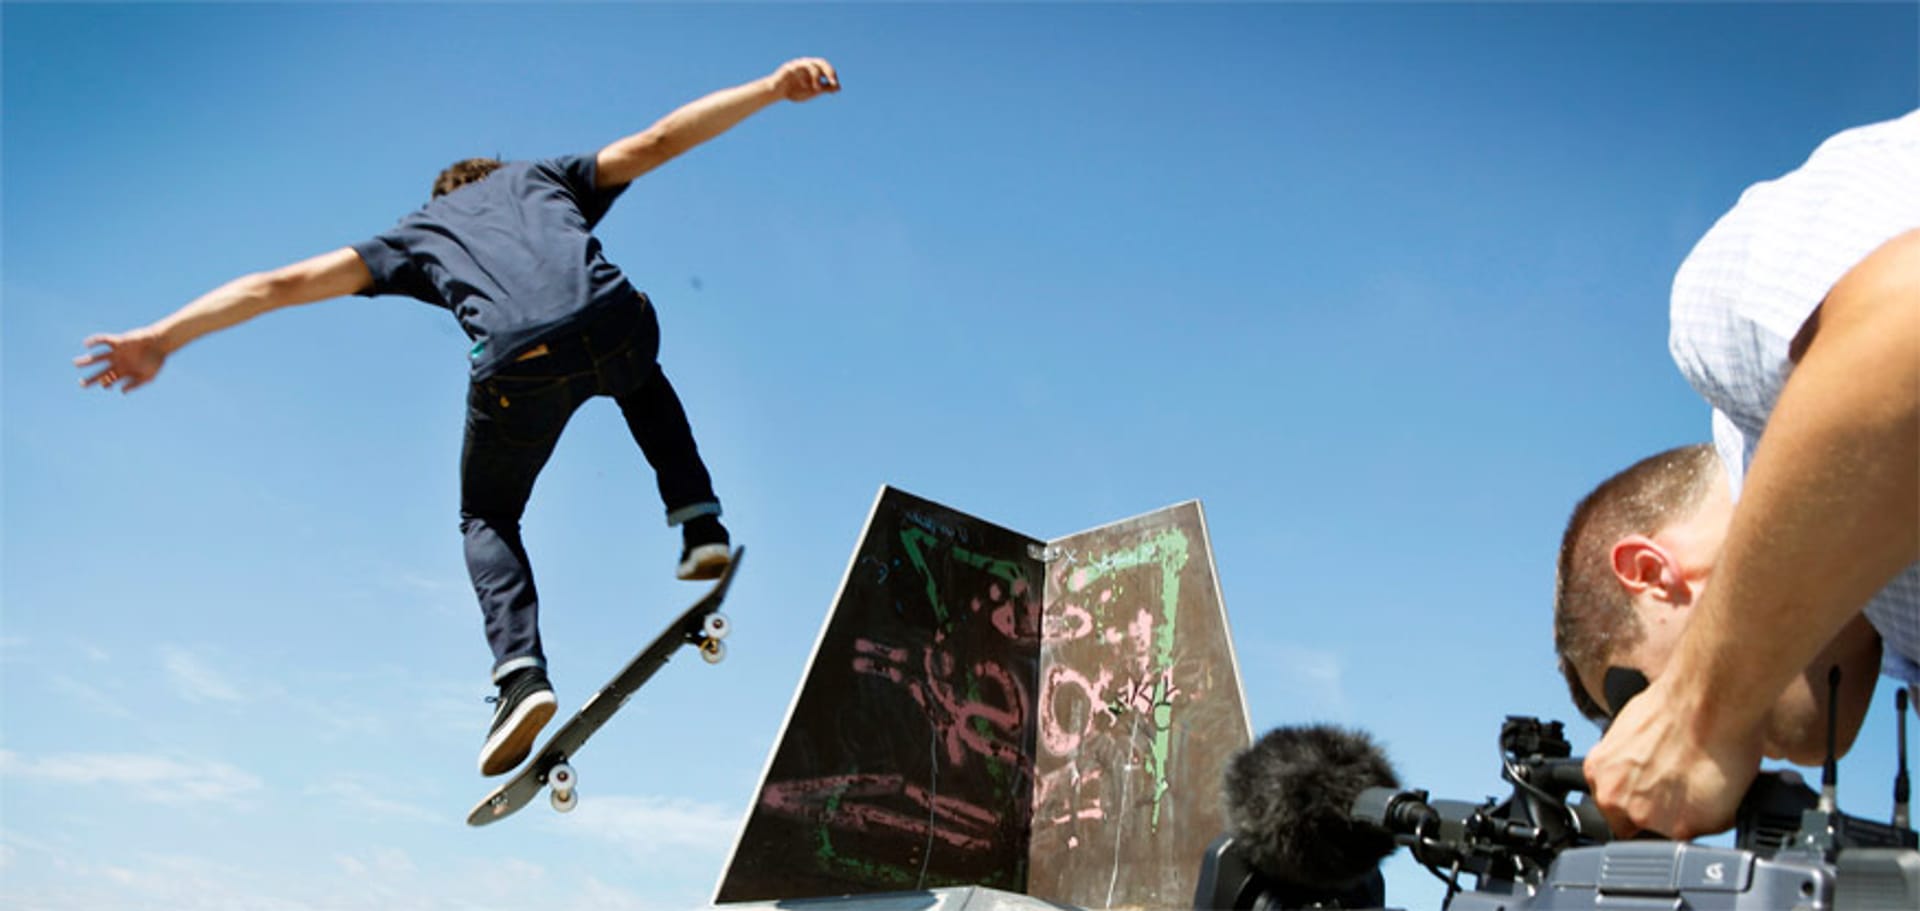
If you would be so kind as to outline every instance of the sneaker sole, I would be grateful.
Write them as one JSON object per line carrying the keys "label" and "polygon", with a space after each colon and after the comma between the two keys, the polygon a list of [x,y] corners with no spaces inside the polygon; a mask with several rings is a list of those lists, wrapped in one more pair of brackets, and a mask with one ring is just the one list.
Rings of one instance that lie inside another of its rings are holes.
{"label": "sneaker sole", "polygon": [[679,566],[676,574],[679,579],[692,581],[718,579],[731,563],[731,553],[727,544],[706,544],[693,549],[688,556]]}
{"label": "sneaker sole", "polygon": [[527,758],[540,732],[556,713],[558,700],[549,689],[530,695],[517,706],[513,714],[488,740],[483,748],[480,759],[480,771],[483,776],[492,777],[511,771]]}

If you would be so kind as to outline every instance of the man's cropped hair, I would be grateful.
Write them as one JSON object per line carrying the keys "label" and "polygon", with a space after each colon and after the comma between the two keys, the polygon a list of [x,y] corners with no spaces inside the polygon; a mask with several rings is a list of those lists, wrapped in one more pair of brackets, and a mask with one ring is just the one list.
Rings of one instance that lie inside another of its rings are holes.
{"label": "man's cropped hair", "polygon": [[1596,702],[1581,683],[1580,669],[1595,669],[1620,650],[1635,645],[1645,636],[1629,595],[1613,574],[1612,549],[1621,538],[1634,534],[1651,535],[1692,514],[1710,488],[1713,474],[1721,469],[1712,445],[1703,443],[1678,447],[1645,458],[1603,482],[1574,508],[1563,536],[1556,572],[1554,634],[1560,668],[1577,709],[1587,718],[1604,725],[1611,713]]}
{"label": "man's cropped hair", "polygon": [[481,180],[503,166],[503,162],[494,158],[470,158],[455,163],[442,171],[435,180],[432,196],[437,198],[468,184]]}

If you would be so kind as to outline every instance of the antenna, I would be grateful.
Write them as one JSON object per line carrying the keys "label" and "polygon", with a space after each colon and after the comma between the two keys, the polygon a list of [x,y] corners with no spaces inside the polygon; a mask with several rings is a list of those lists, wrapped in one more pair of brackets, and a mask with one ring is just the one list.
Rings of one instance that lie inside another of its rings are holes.
{"label": "antenna", "polygon": [[1829,668],[1828,681],[1827,724],[1827,744],[1818,809],[1822,813],[1834,813],[1837,809],[1837,763],[1836,759],[1837,739],[1837,703],[1841,671],[1837,664]]}
{"label": "antenna", "polygon": [[1896,691],[1895,701],[1897,718],[1897,770],[1894,785],[1894,801],[1892,823],[1898,829],[1908,828],[1910,823],[1909,805],[1910,791],[1907,758],[1907,729],[1908,690],[1904,687]]}

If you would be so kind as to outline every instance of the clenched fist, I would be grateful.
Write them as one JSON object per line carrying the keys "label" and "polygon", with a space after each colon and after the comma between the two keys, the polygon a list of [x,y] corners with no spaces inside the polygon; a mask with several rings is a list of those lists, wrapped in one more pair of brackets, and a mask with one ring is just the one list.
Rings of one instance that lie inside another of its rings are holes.
{"label": "clenched fist", "polygon": [[779,92],[787,100],[797,102],[806,101],[820,94],[840,91],[840,84],[837,74],[830,63],[820,58],[799,58],[782,65],[772,77]]}

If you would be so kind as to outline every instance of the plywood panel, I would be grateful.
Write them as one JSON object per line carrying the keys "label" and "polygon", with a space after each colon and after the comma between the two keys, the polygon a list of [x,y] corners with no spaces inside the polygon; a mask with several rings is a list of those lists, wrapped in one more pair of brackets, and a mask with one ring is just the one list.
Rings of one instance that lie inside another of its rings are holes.
{"label": "plywood panel", "polygon": [[960,885],[981,885],[1013,892],[1025,891],[1031,815],[1042,576],[1038,541],[896,489],[881,489],[715,899],[722,902],[761,901]]}
{"label": "plywood panel", "polygon": [[1250,744],[1250,729],[1201,507],[1191,502],[1052,542],[1048,553],[1039,698],[1035,807],[1028,895],[1087,908],[1187,906],[1193,898],[1200,857],[1225,827],[1220,781],[1229,756]]}

